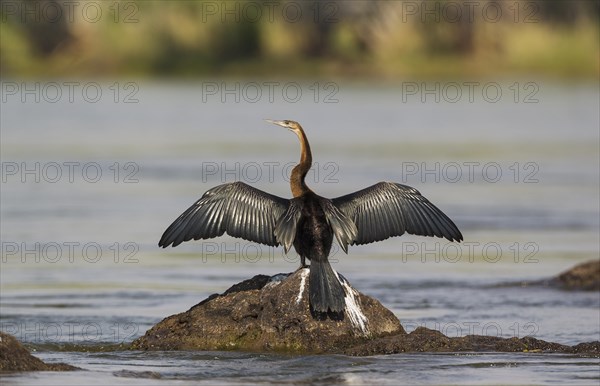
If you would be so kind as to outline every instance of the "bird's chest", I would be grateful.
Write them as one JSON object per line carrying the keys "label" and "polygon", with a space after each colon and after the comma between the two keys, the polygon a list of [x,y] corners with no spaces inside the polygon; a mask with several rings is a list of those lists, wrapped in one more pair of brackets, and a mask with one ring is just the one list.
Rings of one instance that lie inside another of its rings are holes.
{"label": "bird's chest", "polygon": [[327,221],[324,213],[320,206],[316,203],[311,203],[303,207],[302,214],[297,225],[294,246],[298,254],[310,259],[319,258],[326,258],[329,254],[331,248],[333,237],[333,231]]}

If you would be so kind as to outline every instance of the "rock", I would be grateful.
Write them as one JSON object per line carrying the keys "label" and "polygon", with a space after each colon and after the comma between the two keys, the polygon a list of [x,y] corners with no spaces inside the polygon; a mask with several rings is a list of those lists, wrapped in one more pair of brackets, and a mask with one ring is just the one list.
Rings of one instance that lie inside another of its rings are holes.
{"label": "rock", "polygon": [[290,274],[284,274],[271,277],[260,275],[233,286],[221,295],[213,295],[184,313],[171,316],[158,323],[143,336],[132,343],[132,349],[153,350],[224,350],[281,351],[311,353],[338,352],[362,342],[391,334],[400,335],[406,334],[398,319],[376,300],[357,292],[342,278],[347,293],[345,314],[341,317],[334,315],[316,318],[309,312],[308,293],[308,269],[302,269]]}
{"label": "rock", "polygon": [[388,354],[411,352],[459,352],[463,351],[480,352],[545,352],[599,355],[600,351],[600,342],[583,343],[572,347],[556,343],[547,342],[530,337],[519,338],[505,338],[490,336],[471,335],[462,337],[447,337],[440,332],[422,327],[419,327],[409,334],[389,336],[368,341],[343,351],[346,355],[360,356]]}
{"label": "rock", "polygon": [[51,364],[46,364],[41,360],[31,355],[27,349],[14,337],[6,333],[0,332],[0,371],[4,372],[17,371],[63,371],[76,370],[77,368],[63,363]]}
{"label": "rock", "polygon": [[592,260],[578,265],[552,279],[550,282],[551,285],[555,285],[568,290],[575,290],[600,291],[600,260]]}
{"label": "rock", "polygon": [[483,336],[447,337],[440,332],[421,327],[407,334],[397,318],[377,301],[356,291],[340,276],[348,295],[346,299],[346,311],[342,319],[334,315],[324,318],[316,318],[309,312],[308,295],[308,269],[303,269],[291,274],[282,274],[271,277],[260,275],[235,285],[220,295],[212,295],[186,312],[168,317],[160,322],[131,344],[131,349],[148,350],[246,350],[258,352],[281,351],[300,353],[332,353],[358,356],[390,354],[409,352],[455,352],[466,351],[489,352],[545,352],[600,355],[600,342],[583,343],[573,347],[526,337],[520,339]]}
{"label": "rock", "polygon": [[532,287],[540,286],[545,287],[552,287],[567,290],[594,291],[600,291],[600,260],[593,260],[579,264],[572,268],[554,277],[540,280],[531,281],[511,282],[503,284],[507,286]]}

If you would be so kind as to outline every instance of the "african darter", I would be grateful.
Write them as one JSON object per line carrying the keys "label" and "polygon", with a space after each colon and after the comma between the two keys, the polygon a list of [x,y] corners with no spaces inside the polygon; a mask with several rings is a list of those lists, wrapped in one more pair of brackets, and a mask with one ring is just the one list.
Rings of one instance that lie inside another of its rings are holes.
{"label": "african darter", "polygon": [[164,233],[159,243],[160,247],[176,246],[185,241],[213,238],[224,234],[271,246],[283,245],[286,254],[292,245],[301,258],[301,267],[306,267],[305,262],[307,258],[311,261],[309,277],[309,300],[312,311],[319,313],[342,313],[345,308],[345,293],[338,276],[331,267],[328,259],[334,235],[341,247],[347,253],[349,245],[359,245],[383,240],[406,233],[417,235],[443,237],[451,241],[461,241],[463,237],[456,225],[439,209],[412,187],[390,182],[381,182],[367,188],[338,198],[330,199],[319,196],[306,185],[305,178],[312,164],[312,156],[308,140],[300,124],[292,120],[267,121],[289,129],[299,137],[301,148],[301,162],[293,168],[290,181],[293,198],[288,199],[269,194],[241,182],[227,183],[208,190],[201,198],[175,220]]}

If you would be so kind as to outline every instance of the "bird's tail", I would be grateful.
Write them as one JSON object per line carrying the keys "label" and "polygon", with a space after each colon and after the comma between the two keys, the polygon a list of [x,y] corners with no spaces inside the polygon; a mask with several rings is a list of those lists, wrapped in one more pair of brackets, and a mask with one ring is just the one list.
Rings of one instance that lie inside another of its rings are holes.
{"label": "bird's tail", "polygon": [[313,310],[320,313],[332,312],[337,313],[343,312],[345,308],[345,292],[336,273],[333,270],[328,260],[320,261],[311,260],[309,280],[309,292],[310,304]]}

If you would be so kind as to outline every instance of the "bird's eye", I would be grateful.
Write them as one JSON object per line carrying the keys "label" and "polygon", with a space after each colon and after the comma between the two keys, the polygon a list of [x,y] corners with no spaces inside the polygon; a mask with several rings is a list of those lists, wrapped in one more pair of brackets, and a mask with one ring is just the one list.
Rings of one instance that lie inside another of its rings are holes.
{"label": "bird's eye", "polygon": [[287,126],[290,122],[289,120],[285,120],[284,122]]}

